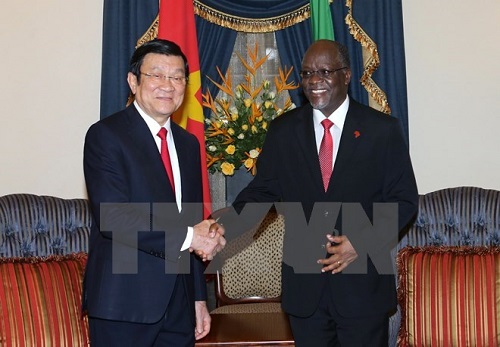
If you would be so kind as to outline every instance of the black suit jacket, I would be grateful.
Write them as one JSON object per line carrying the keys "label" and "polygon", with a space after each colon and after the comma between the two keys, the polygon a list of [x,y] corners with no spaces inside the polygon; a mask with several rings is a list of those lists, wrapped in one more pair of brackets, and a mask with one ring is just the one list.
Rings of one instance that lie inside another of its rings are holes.
{"label": "black suit jacket", "polygon": [[203,273],[205,265],[188,251],[180,252],[189,225],[193,226],[202,219],[202,193],[199,146],[196,138],[172,122],[171,129],[178,155],[182,184],[182,212],[178,213],[173,192],[156,145],[149,129],[135,107],[131,106],[92,125],[87,132],[84,149],[84,169],[87,188],[94,217],[89,243],[89,255],[84,282],[83,302],[89,316],[112,320],[148,323],[158,322],[165,314],[177,277],[186,282],[189,302],[193,304],[187,311],[192,314],[194,321],[194,300],[206,300],[206,287]]}
{"label": "black suit jacket", "polygon": [[[326,209],[317,213],[326,219],[320,224],[328,226],[323,230],[316,230],[316,239],[319,232],[321,243],[326,243],[325,234],[337,229],[342,234],[353,233],[357,230],[343,231],[340,219],[331,218],[336,214],[326,205],[317,204],[332,202],[361,204],[367,216],[371,218],[373,210],[373,203],[394,202],[398,203],[399,229],[403,228],[417,212],[418,193],[407,146],[403,138],[398,120],[358,103],[351,99],[343,130],[339,149],[327,192],[324,191],[314,132],[312,107],[308,104],[284,114],[273,121],[266,136],[265,144],[257,162],[257,173],[254,179],[238,196],[233,205],[238,209],[248,202],[300,202],[307,220],[321,208]],[[371,261],[368,261],[368,272],[364,274],[320,274],[321,265],[317,265],[317,273],[299,274],[287,261],[289,256],[294,257],[299,252],[300,238],[308,238],[300,224],[293,222],[285,215],[284,261],[282,271],[282,306],[287,313],[304,317],[313,313],[317,307],[323,287],[328,285],[339,313],[344,316],[366,315],[390,311],[396,307],[394,275],[378,275]],[[311,257],[311,264],[322,256],[317,258]]]}

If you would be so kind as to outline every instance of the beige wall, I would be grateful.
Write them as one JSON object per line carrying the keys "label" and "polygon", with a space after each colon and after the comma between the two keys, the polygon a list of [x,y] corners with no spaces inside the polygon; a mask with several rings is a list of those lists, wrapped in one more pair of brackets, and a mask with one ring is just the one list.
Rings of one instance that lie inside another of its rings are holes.
{"label": "beige wall", "polygon": [[403,0],[410,131],[410,147],[419,190],[423,193],[446,187],[466,185],[500,189],[500,46],[497,41],[500,30],[500,2],[496,0],[482,0],[478,2],[459,0]]}
{"label": "beige wall", "polygon": [[[0,61],[3,68],[0,89],[0,101],[3,113],[0,129],[0,195],[21,192],[69,197],[85,197],[85,190],[82,169],[82,151],[84,135],[89,125],[99,118],[102,17],[102,1],[53,0],[29,2],[12,1],[0,13]],[[500,125],[500,49],[496,37],[500,30],[500,3],[496,0],[484,0],[476,4],[454,0],[403,0],[406,42],[411,152],[420,192],[422,193],[449,186],[470,185],[500,189],[500,157],[498,153]]]}
{"label": "beige wall", "polygon": [[85,193],[82,165],[82,151],[85,132],[89,125],[99,118],[102,17],[103,0],[93,1],[69,0],[53,0],[49,1],[10,1],[8,6],[4,5],[0,13],[0,61],[2,68],[0,90],[0,103],[2,110],[0,130],[0,195],[19,192],[72,197],[84,197]]}

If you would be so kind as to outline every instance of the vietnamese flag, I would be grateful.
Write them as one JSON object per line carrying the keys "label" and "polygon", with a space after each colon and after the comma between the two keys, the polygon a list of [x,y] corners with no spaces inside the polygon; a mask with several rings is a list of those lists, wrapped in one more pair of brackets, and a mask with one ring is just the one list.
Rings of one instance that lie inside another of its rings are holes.
{"label": "vietnamese flag", "polygon": [[204,133],[204,120],[202,104],[201,85],[201,79],[198,48],[194,12],[193,0],[160,0],[159,17],[158,38],[172,41],[179,45],[186,56],[188,60],[190,73],[183,104],[173,116],[173,120],[198,138],[200,145],[203,187],[204,217],[208,217],[211,211],[211,205],[209,184],[208,177],[208,171],[206,167],[206,155]]}

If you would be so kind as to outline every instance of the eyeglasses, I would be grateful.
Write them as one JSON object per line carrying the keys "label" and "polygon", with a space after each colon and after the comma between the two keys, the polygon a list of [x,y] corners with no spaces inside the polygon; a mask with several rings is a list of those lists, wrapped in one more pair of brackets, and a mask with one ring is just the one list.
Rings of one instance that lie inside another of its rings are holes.
{"label": "eyeglasses", "polygon": [[347,66],[344,67],[339,68],[332,70],[325,69],[313,70],[315,71],[304,70],[300,71],[300,75],[302,79],[307,79],[313,77],[316,73],[318,77],[325,79],[331,78],[334,74],[335,72],[348,68]]}
{"label": "eyeglasses", "polygon": [[187,78],[183,76],[168,76],[161,74],[146,73],[140,72],[140,74],[145,76],[149,78],[155,83],[161,83],[162,81],[169,80],[172,84],[177,85],[185,85],[187,81]]}

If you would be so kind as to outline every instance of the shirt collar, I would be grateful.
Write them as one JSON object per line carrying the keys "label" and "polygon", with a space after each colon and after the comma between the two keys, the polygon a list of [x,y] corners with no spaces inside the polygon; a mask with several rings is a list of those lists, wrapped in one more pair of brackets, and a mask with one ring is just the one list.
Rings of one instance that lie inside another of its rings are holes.
{"label": "shirt collar", "polygon": [[[137,102],[138,101],[134,101],[134,105],[141,116],[144,120],[151,132],[153,136],[156,136],[161,128],[162,128],[155,120],[144,112],[140,107]],[[167,121],[163,126],[167,129],[168,133],[172,132],[171,131],[171,127],[170,124],[171,121],[170,116]]]}
{"label": "shirt collar", "polygon": [[[349,106],[349,98],[347,95],[346,98],[342,104],[328,117],[336,126],[342,130],[345,122],[346,116]],[[313,109],[313,116],[315,125],[321,125],[321,121],[327,118],[320,110]]]}

